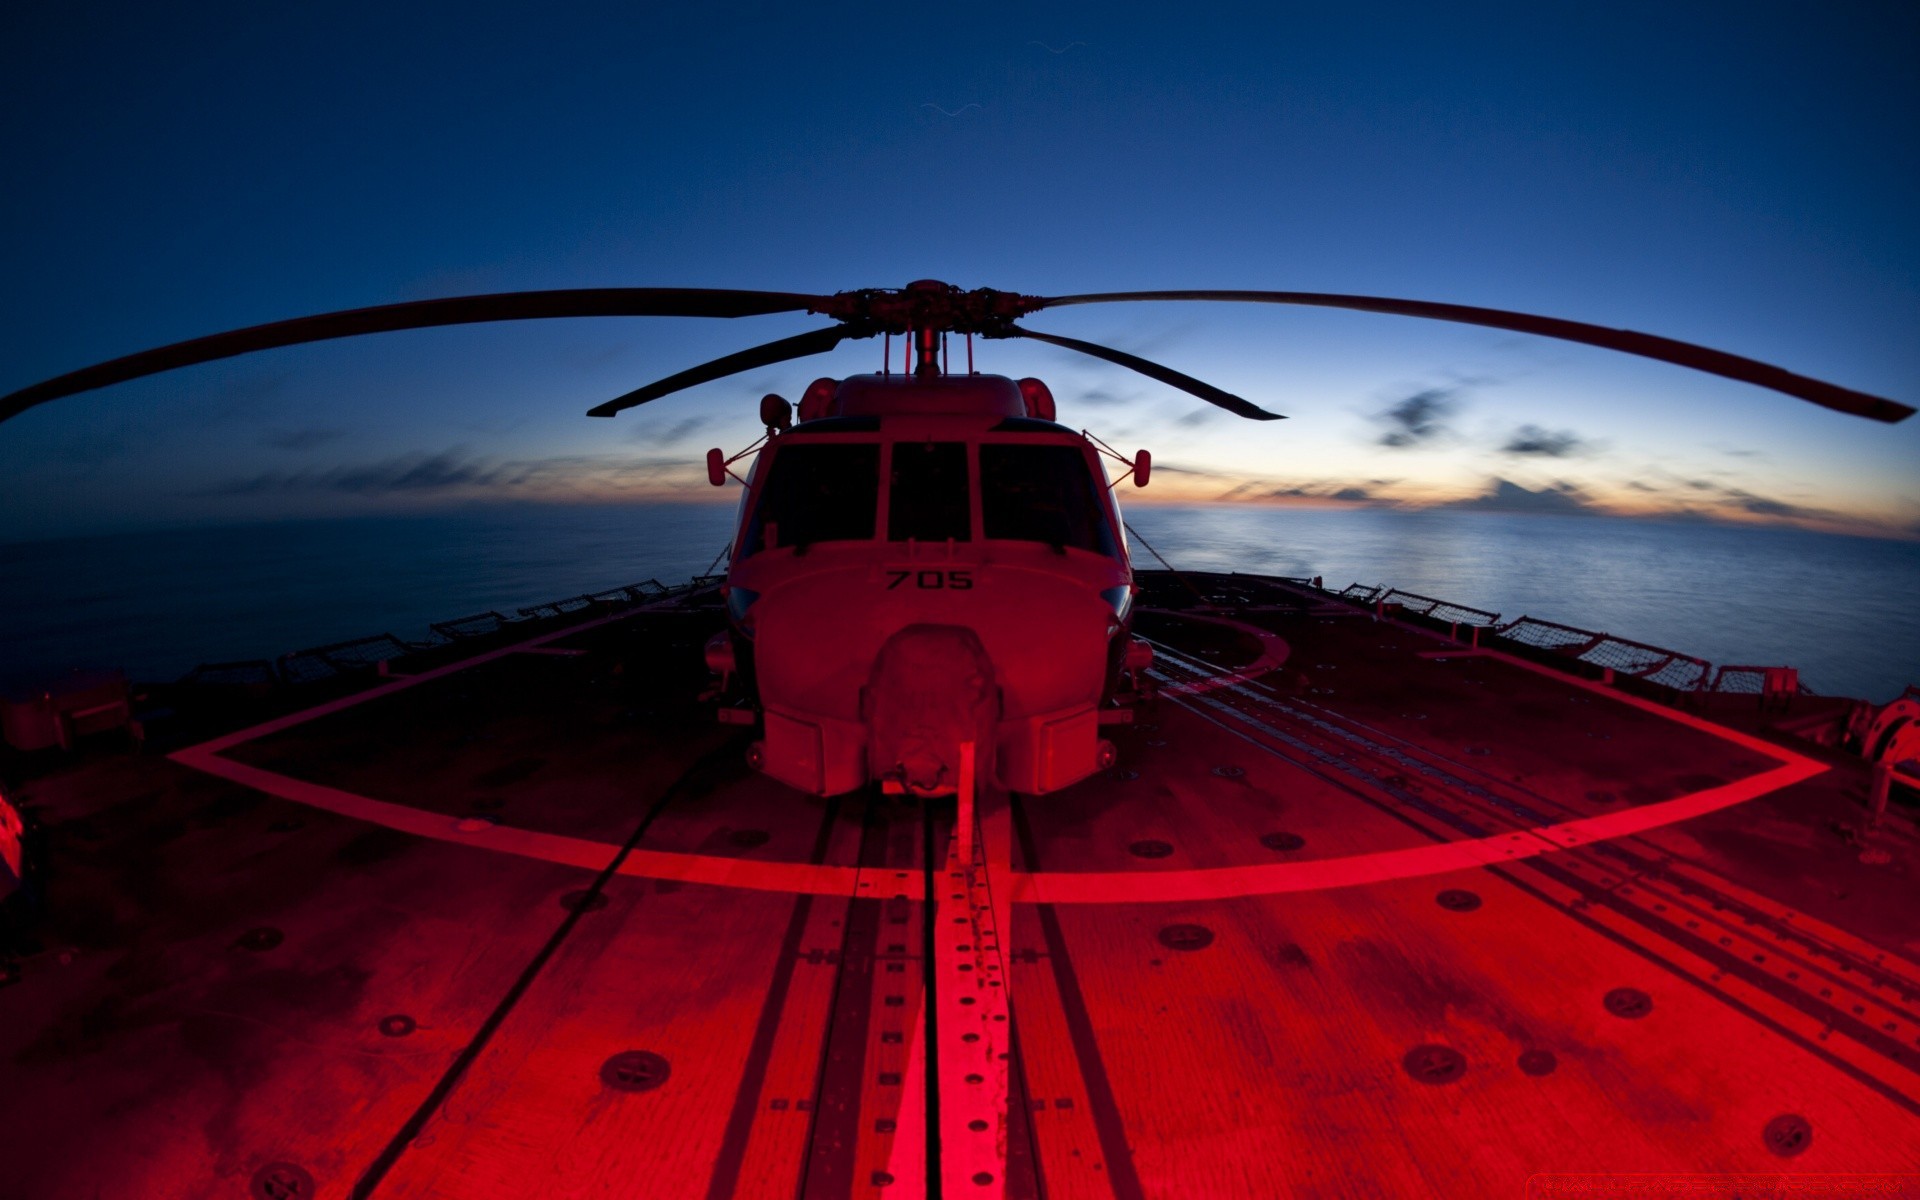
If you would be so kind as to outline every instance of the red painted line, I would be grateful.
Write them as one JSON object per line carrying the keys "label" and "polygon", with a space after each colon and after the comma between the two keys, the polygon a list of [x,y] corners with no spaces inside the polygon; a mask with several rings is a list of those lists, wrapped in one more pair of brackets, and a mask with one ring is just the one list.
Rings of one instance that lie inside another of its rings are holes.
{"label": "red painted line", "polygon": [[[358,795],[297,779],[216,755],[202,746],[176,752],[172,760],[268,794],[424,838],[596,871],[604,869],[621,847],[613,844],[467,819]],[[775,862],[634,848],[621,865],[619,874],[760,891],[846,896],[855,894],[856,869],[797,862]]]}
{"label": "red painted line", "polygon": [[1019,874],[1012,875],[1013,900],[1018,903],[1062,904],[1175,903],[1328,889],[1440,874],[1519,860],[1644,831],[1734,805],[1803,780],[1826,769],[1803,759],[1749,778],[1637,809],[1490,837],[1328,859],[1182,871]]}
{"label": "red painted line", "polygon": [[[1766,756],[1781,764],[1756,776],[1638,808],[1484,838],[1329,859],[1181,871],[1020,873],[1007,870],[1006,902],[1037,904],[1171,903],[1317,890],[1433,875],[1523,859],[1642,832],[1730,807],[1823,773],[1826,766],[1751,736],[1610,688],[1483,648],[1480,653],[1690,727]],[[592,870],[602,870],[620,850],[616,845],[502,825],[480,824],[311,783],[222,757],[222,750],[444,675],[645,611],[637,609],[559,631],[309,709],[173,753],[173,761],[266,793],[417,836]],[[858,895],[858,868],[713,856],[635,848],[621,865],[620,874],[759,891],[847,896]],[[1254,664],[1196,683],[1162,688],[1163,694],[1192,695],[1237,683],[1284,663],[1287,645],[1274,634],[1222,618],[1179,614],[1234,627],[1262,639],[1263,655]]]}
{"label": "red painted line", "polygon": [[[1065,872],[1036,873],[1007,872],[1007,902],[1035,904],[1170,903],[1318,890],[1433,875],[1523,859],[1645,831],[1738,804],[1822,773],[1825,766],[1769,746],[1772,753],[1792,759],[1767,772],[1653,805],[1484,838],[1329,859],[1181,871]],[[426,838],[592,870],[602,870],[619,848],[611,844],[501,825],[484,825],[299,780],[219,756],[199,746],[171,756],[179,763],[279,797]],[[619,874],[758,891],[848,896],[858,894],[857,868],[736,858],[635,848],[621,865]]]}

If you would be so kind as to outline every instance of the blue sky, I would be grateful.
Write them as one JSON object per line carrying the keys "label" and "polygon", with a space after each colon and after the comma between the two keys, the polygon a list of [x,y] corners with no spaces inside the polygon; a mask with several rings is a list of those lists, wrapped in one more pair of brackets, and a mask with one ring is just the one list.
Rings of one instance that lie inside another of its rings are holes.
{"label": "blue sky", "polygon": [[[1519,309],[1682,337],[1910,403],[1920,397],[1920,110],[1920,11],[1909,5],[1657,5],[855,6],[646,11],[638,6],[200,6],[185,16],[153,6],[14,4],[0,18],[0,259],[0,390],[166,341],[305,313],[466,292],[602,285],[684,285],[828,291],[933,278],[1037,293],[1196,287],[1353,291]],[[1130,305],[1049,312],[1029,324],[1146,353],[1292,417],[1256,427],[1107,366],[1041,346],[983,345],[982,368],[1049,379],[1065,420],[1154,452],[1162,472],[1141,499],[1525,507],[1708,515],[1910,536],[1920,529],[1920,419],[1883,427],[1675,368],[1507,334],[1364,315],[1242,306]],[[707,497],[698,462],[707,445],[751,441],[758,394],[876,366],[877,342],[678,395],[608,422],[581,416],[590,405],[697,362],[819,323],[773,316],[739,321],[574,321],[384,335],[233,360],[53,403],[0,428],[0,539],[151,522],[204,523],[505,500]]]}

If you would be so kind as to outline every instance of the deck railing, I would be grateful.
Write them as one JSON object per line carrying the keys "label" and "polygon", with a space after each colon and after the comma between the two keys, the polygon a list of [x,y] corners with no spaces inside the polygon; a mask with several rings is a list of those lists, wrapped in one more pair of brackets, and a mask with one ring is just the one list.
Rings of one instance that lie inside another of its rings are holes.
{"label": "deck railing", "polygon": [[1598,669],[1604,677],[1625,676],[1679,694],[1719,693],[1760,694],[1786,689],[1809,695],[1816,694],[1798,680],[1798,673],[1791,667],[1725,666],[1716,670],[1711,662],[1690,654],[1610,634],[1523,615],[1505,624],[1499,624],[1499,614],[1387,586],[1355,582],[1342,589],[1320,588],[1316,591],[1353,604],[1381,611],[1390,604],[1405,613],[1450,625],[1456,633],[1461,626],[1476,627],[1475,642],[1504,642],[1520,652],[1574,660]]}
{"label": "deck railing", "polygon": [[621,587],[519,608],[515,617],[492,610],[448,621],[431,623],[426,638],[411,642],[388,632],[295,651],[270,661],[265,659],[199,664],[177,681],[181,685],[212,688],[269,687],[310,683],[356,673],[382,670],[382,664],[456,643],[494,638],[513,627],[555,623],[595,612],[608,612],[702,590],[723,581],[723,576],[699,576],[685,584],[666,585],[653,578]]}

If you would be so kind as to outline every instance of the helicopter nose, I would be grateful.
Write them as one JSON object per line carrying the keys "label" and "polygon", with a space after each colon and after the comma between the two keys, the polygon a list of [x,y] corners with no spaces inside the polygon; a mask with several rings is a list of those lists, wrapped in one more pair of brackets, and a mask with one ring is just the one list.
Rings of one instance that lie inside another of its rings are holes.
{"label": "helicopter nose", "polygon": [[957,626],[919,625],[906,627],[888,639],[877,654],[866,692],[862,715],[868,727],[869,770],[871,778],[894,781],[913,794],[930,795],[953,792],[958,783],[960,746],[970,741],[990,756],[998,703],[993,665],[976,633]]}

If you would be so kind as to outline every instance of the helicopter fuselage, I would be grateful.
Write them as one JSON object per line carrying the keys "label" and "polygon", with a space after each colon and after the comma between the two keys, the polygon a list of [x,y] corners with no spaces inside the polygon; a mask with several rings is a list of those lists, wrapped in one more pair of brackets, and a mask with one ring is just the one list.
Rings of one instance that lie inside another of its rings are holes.
{"label": "helicopter fuselage", "polygon": [[1112,761],[1099,729],[1130,644],[1132,574],[1119,513],[1096,450],[1081,433],[1032,415],[1034,382],[987,376],[862,376],[810,389],[798,424],[771,437],[747,476],[726,584],[734,665],[757,705],[763,732],[752,753],[759,769],[805,792],[836,795],[874,781],[920,796],[950,793],[959,785],[961,745],[971,743],[977,770],[1011,790],[1044,794],[1080,780]]}

